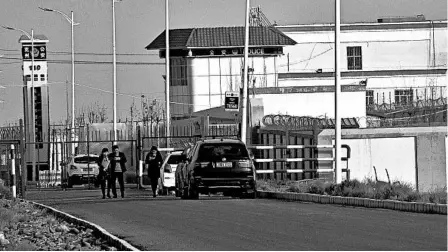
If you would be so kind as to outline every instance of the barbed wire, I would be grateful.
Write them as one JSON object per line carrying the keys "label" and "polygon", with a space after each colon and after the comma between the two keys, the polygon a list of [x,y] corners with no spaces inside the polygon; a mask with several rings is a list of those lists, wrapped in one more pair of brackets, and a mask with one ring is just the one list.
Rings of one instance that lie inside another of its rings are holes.
{"label": "barbed wire", "polygon": [[[424,114],[405,117],[393,118],[380,118],[372,116],[342,118],[342,126],[365,128],[391,127],[396,126],[410,126],[421,123],[443,122],[447,122],[446,114],[447,108],[437,111]],[[269,115],[265,115],[262,119],[262,123],[267,127],[280,127],[287,128],[291,130],[309,130],[315,127],[322,129],[327,128],[334,128],[335,124],[334,118],[303,116],[296,116],[277,114],[271,114]]]}

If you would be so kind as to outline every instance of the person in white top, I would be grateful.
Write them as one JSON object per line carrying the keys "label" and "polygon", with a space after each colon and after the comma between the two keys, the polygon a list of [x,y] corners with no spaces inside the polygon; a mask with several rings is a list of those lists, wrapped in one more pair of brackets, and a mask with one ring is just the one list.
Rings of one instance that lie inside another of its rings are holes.
{"label": "person in white top", "polygon": [[[108,150],[107,148],[103,148],[101,154],[98,159],[97,163],[99,168],[99,173],[97,177],[98,183],[101,187],[102,194],[102,198],[105,199],[105,195],[106,183],[110,176],[110,161],[108,157]],[[107,197],[110,198],[110,188],[108,185]]]}

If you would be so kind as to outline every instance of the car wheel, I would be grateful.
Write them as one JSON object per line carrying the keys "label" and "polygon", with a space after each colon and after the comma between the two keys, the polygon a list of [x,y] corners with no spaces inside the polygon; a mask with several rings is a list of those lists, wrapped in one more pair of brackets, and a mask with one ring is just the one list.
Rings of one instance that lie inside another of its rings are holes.
{"label": "car wheel", "polygon": [[256,192],[256,190],[250,190],[246,191],[246,192],[242,194],[242,198],[253,199],[255,199],[257,195]]}
{"label": "car wheel", "polygon": [[227,197],[231,197],[232,196],[232,192],[230,191],[225,191],[224,193],[223,191],[223,196]]}
{"label": "car wheel", "polygon": [[74,180],[73,182],[73,177],[68,177],[67,186],[68,188],[72,188],[73,186]]}
{"label": "car wheel", "polygon": [[181,194],[181,199],[188,199],[188,188],[184,188],[180,190]]}
{"label": "car wheel", "polygon": [[194,185],[189,184],[188,191],[188,198],[193,199],[199,199],[199,193],[195,187]]}

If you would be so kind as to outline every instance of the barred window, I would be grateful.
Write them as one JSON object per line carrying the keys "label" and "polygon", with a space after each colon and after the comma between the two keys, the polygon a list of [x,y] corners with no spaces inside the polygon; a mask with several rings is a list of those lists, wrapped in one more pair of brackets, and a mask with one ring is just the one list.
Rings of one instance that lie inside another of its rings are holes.
{"label": "barred window", "polygon": [[355,46],[353,47],[347,47],[347,56],[348,70],[362,70],[362,53],[361,46]]}
{"label": "barred window", "polygon": [[399,90],[395,90],[395,104],[402,105],[411,105],[413,101],[413,93],[412,89],[397,89]]}
{"label": "barred window", "polygon": [[374,91],[372,90],[366,90],[366,106],[373,105],[374,103]]}
{"label": "barred window", "polygon": [[186,60],[187,59],[183,58],[178,57],[180,58],[171,58],[170,61],[170,86],[186,86],[187,84],[187,69]]}

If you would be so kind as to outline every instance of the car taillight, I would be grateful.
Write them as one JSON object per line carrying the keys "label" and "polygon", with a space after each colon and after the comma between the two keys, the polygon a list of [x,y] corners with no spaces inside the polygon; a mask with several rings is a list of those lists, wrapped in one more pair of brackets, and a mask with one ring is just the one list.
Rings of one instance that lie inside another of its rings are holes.
{"label": "car taillight", "polygon": [[205,168],[209,166],[211,164],[208,162],[199,162],[195,164],[194,168]]}
{"label": "car taillight", "polygon": [[76,170],[78,168],[76,166],[72,165],[70,166],[70,170]]}
{"label": "car taillight", "polygon": [[238,161],[238,164],[239,168],[253,168],[252,162],[249,160],[245,160],[243,161]]}

